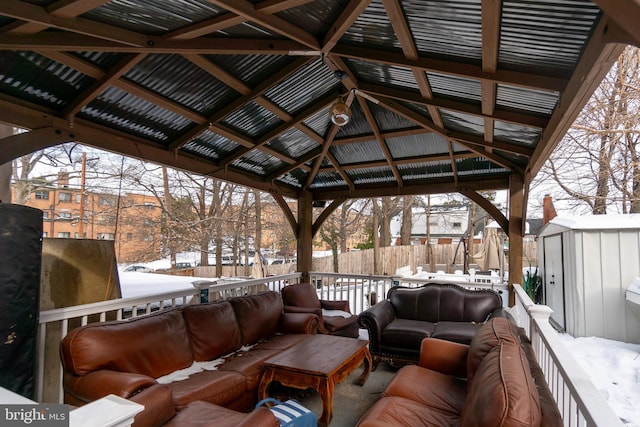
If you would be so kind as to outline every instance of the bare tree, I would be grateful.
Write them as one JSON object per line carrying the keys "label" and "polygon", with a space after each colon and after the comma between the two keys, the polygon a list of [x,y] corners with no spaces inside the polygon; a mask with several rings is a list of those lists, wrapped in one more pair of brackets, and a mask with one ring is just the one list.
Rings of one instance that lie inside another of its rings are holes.
{"label": "bare tree", "polygon": [[638,71],[640,64],[640,48],[628,47],[620,56],[610,71],[584,108],[561,143],[548,160],[538,177],[538,183],[550,178],[558,185],[557,191],[552,191],[554,199],[567,201],[570,208],[580,212],[587,209],[593,214],[605,214],[611,210],[623,213],[640,213],[640,165],[639,161],[640,143],[640,75]]}

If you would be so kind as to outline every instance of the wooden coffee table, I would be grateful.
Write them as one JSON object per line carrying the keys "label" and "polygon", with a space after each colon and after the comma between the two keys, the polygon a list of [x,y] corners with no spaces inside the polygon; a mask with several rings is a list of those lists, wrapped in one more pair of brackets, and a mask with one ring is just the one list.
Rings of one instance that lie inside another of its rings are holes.
{"label": "wooden coffee table", "polygon": [[265,363],[266,369],[261,379],[258,392],[260,400],[267,397],[268,385],[275,380],[286,386],[303,389],[313,388],[319,392],[323,405],[323,411],[319,421],[319,425],[328,425],[332,418],[334,386],[343,380],[359,366],[364,362],[364,369],[358,380],[358,384],[362,385],[366,382],[372,366],[371,356],[367,347],[368,341],[358,339],[327,335],[310,335],[307,339],[269,359]]}

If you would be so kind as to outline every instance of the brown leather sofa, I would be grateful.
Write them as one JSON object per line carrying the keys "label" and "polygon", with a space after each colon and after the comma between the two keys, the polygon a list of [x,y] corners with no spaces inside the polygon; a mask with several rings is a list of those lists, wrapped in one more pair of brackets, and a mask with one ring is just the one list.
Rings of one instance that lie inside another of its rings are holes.
{"label": "brown leather sofa", "polygon": [[386,299],[379,302],[360,314],[357,320],[360,326],[367,329],[370,343],[369,347],[375,367],[380,360],[394,364],[415,363],[418,359],[422,340],[428,336],[468,344],[484,322],[493,317],[506,315],[502,305],[502,299],[497,292],[490,290],[469,290],[457,285],[448,283],[430,283],[419,288],[393,287],[388,291]]}
{"label": "brown leather sofa", "polygon": [[[307,313],[284,313],[280,295],[274,291],[207,304],[186,306],[126,320],[91,324],[72,330],[61,342],[61,358],[64,370],[63,383],[66,403],[79,406],[112,393],[144,405],[146,409],[136,416],[134,423],[136,427],[162,425],[194,401],[204,401],[234,410],[246,411],[256,403],[258,385],[263,369],[263,362],[317,331],[318,317]],[[225,359],[212,370],[206,370],[190,375],[187,379],[161,384],[155,379],[189,367],[195,362],[213,361],[220,358]],[[199,412],[191,408],[188,412]]]}
{"label": "brown leather sofa", "polygon": [[563,425],[561,416],[532,353],[524,348],[531,346],[509,318],[494,318],[483,325],[469,345],[433,338],[423,339],[418,365],[408,365],[401,368],[384,391],[381,399],[364,414],[356,426],[363,427],[407,426],[516,427],[532,426],[559,427]]}
{"label": "brown leather sofa", "polygon": [[300,283],[285,286],[281,289],[281,293],[284,305],[284,312],[313,313],[319,316],[319,322],[318,333],[356,338],[359,336],[359,329],[357,321],[357,316],[353,315],[346,317],[339,315],[323,315],[322,310],[335,310],[350,314],[349,301],[345,300],[337,301],[321,300],[319,299],[314,286],[308,283]]}

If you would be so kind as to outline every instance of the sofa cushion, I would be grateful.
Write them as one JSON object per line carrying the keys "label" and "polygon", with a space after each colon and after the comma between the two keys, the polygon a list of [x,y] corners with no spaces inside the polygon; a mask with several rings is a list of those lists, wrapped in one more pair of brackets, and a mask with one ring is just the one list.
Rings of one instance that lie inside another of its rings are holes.
{"label": "sofa cushion", "polygon": [[242,335],[242,345],[248,345],[253,344],[261,340],[269,338],[276,334],[279,320],[283,310],[283,304],[280,295],[276,292],[269,291],[254,295],[232,298],[229,301],[233,307]]}
{"label": "sofa cushion", "polygon": [[285,350],[302,341],[306,340],[310,336],[307,334],[286,334],[284,335],[276,335],[270,338],[269,340],[261,342],[252,347],[253,351],[258,350]]}
{"label": "sofa cushion", "polygon": [[422,339],[431,336],[434,330],[434,323],[399,318],[394,320],[382,331],[381,340],[385,347],[390,347],[408,349],[419,351]]}
{"label": "sofa cushion", "polygon": [[195,361],[209,361],[237,350],[241,345],[241,332],[233,308],[229,302],[224,301],[208,304],[186,306],[182,311],[189,333],[193,355]]}
{"label": "sofa cushion", "polygon": [[222,371],[232,371],[237,372],[243,375],[247,382],[247,390],[254,390],[258,388],[259,382],[264,371],[264,361],[280,353],[278,350],[257,350],[253,349],[246,352],[239,352],[225,359],[224,363],[218,366],[218,369]]}
{"label": "sofa cushion", "polygon": [[224,406],[226,404],[233,401],[243,395],[246,390],[246,381],[244,376],[238,372],[214,370],[212,371],[204,371],[190,376],[186,379],[181,381],[176,381],[166,384],[172,389],[173,401],[175,407],[178,411],[184,408],[191,402],[201,400],[206,401]]}
{"label": "sofa cushion", "polygon": [[469,345],[469,351],[467,357],[467,379],[469,386],[471,386],[477,369],[484,358],[493,348],[502,342],[519,343],[516,329],[512,322],[507,318],[492,318],[481,326]]}
{"label": "sofa cushion", "polygon": [[480,328],[483,324],[468,322],[462,322],[440,321],[435,325],[435,327],[431,337],[452,341],[465,344],[469,344]]}
{"label": "sofa cushion", "polygon": [[399,369],[384,391],[383,396],[396,396],[413,400],[431,408],[457,415],[461,413],[467,393],[466,380],[414,365],[407,365]]}
{"label": "sofa cushion", "polygon": [[529,365],[525,355],[519,344],[508,342],[503,342],[491,350],[483,359],[476,372],[475,378],[470,387],[461,415],[461,427],[518,427],[525,426],[536,427],[540,425],[541,419],[541,410],[537,391],[531,375]]}
{"label": "sofa cushion", "polygon": [[424,426],[455,427],[459,427],[459,415],[434,410],[418,402],[401,397],[393,396],[384,397],[375,403],[363,416],[356,427],[407,427]]}
{"label": "sofa cushion", "polygon": [[156,378],[177,370],[186,368],[192,364],[193,358],[186,325],[180,310],[172,309],[146,316],[127,320],[90,324],[73,330],[63,339],[61,355],[65,369],[77,375],[84,375],[101,369],[140,374]]}

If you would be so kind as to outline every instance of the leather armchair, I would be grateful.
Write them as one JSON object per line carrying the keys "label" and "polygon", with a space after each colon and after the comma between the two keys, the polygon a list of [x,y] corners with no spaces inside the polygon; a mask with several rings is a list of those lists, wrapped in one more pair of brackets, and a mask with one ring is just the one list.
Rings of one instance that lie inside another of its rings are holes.
{"label": "leather armchair", "polygon": [[284,305],[284,311],[290,313],[315,313],[319,318],[318,332],[323,334],[336,335],[356,338],[359,334],[359,328],[357,322],[357,316],[353,315],[348,317],[323,315],[322,310],[337,310],[350,313],[350,310],[348,301],[337,301],[319,300],[315,287],[308,283],[301,283],[286,286],[282,288],[281,293]]}

